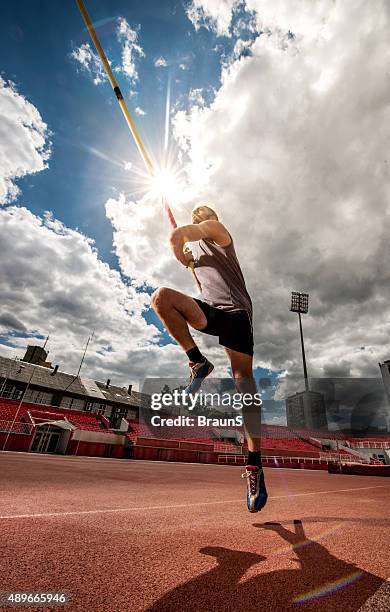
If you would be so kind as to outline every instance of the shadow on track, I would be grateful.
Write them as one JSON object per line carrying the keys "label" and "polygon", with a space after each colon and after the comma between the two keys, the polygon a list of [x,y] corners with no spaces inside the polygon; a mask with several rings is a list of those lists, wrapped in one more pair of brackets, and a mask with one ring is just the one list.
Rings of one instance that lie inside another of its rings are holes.
{"label": "shadow on track", "polygon": [[[260,565],[256,576],[240,582],[249,568],[266,560],[266,557],[250,552],[239,551],[218,547],[207,547],[200,549],[201,553],[215,557],[217,565],[210,570],[168,592],[147,609],[147,612],[171,612],[175,610],[218,612],[251,611],[255,610],[284,612],[301,609],[313,612],[334,612],[342,610],[356,612],[364,603],[383,583],[382,579],[334,556],[322,545],[315,541],[306,538],[302,522],[295,519],[293,531],[288,530],[279,523],[253,524],[255,528],[274,531],[291,546],[291,553],[296,555],[297,569],[283,569],[262,573]],[[283,564],[282,555],[286,555],[286,548],[282,546],[272,555],[277,563]]]}

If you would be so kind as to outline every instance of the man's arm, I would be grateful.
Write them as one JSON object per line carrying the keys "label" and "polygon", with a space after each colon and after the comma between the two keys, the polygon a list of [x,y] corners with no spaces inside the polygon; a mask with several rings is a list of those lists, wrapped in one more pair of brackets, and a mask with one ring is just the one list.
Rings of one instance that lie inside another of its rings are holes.
{"label": "man's arm", "polygon": [[218,245],[224,247],[228,246],[231,242],[231,238],[227,230],[221,222],[214,220],[208,220],[197,224],[192,224],[179,227],[174,230],[171,235],[170,241],[173,252],[175,256],[183,265],[188,266],[188,262],[183,252],[183,248],[186,242],[194,242],[206,238],[212,240]]}

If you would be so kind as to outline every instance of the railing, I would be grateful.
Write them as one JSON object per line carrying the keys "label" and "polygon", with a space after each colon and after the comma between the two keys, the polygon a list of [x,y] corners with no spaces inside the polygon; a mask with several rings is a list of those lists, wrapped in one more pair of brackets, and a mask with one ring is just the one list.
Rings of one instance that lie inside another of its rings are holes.
{"label": "railing", "polygon": [[218,442],[214,443],[214,452],[237,454],[242,455],[242,446],[236,446],[233,444],[225,443],[221,442]]}
{"label": "railing", "polygon": [[377,448],[386,449],[390,449],[390,442],[377,442],[373,440],[369,441],[355,442],[350,442],[350,447],[353,448],[360,448],[379,449]]}
{"label": "railing", "polygon": [[218,455],[218,463],[233,464],[235,464],[244,465],[246,460],[246,456],[241,454],[241,455],[230,453],[232,454]]}
{"label": "railing", "polygon": [[360,459],[362,457],[361,456],[357,454],[355,455],[351,453],[337,452],[331,452],[324,454],[320,454],[320,459],[322,460],[333,459],[337,460],[337,461],[341,459],[350,460]]}
{"label": "railing", "polygon": [[[290,463],[292,462],[307,463],[311,464],[316,463],[320,463],[339,462],[339,455],[335,456],[312,457],[282,456],[262,456],[262,463],[283,463]],[[369,460],[365,460],[353,457],[353,458],[341,455],[341,459],[343,463],[360,463],[364,464],[369,463]]]}
{"label": "railing", "polygon": [[20,421],[15,422],[6,420],[0,420],[0,432],[11,433],[30,435],[34,428],[31,424],[23,422],[18,422]]}

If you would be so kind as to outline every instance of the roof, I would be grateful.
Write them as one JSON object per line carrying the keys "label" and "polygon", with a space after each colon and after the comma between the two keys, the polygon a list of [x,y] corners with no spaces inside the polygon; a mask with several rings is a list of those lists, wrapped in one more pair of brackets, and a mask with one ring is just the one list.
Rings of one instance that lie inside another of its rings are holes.
{"label": "roof", "polygon": [[146,408],[150,407],[150,396],[132,390],[130,396],[127,388],[110,384],[106,389],[106,384],[86,377],[79,377],[59,371],[53,374],[53,368],[49,368],[22,361],[0,356],[0,378],[6,378],[28,384],[30,382],[31,386],[36,387],[40,387],[64,393],[66,391],[71,395],[79,395],[93,399],[98,400],[125,405],[132,408]]}
{"label": "roof", "polygon": [[80,381],[84,388],[87,390],[89,397],[93,397],[99,399],[105,399],[105,397],[101,391],[97,383],[93,380],[88,378],[80,377]]}
{"label": "roof", "polygon": [[150,408],[151,403],[151,399],[150,395],[140,393],[136,391],[132,391],[132,396],[133,396],[137,406],[139,407],[146,408]]}
{"label": "roof", "polygon": [[130,407],[150,407],[150,397],[133,390],[131,390],[130,396],[126,387],[121,387],[110,384],[108,388],[107,388],[105,383],[95,382],[106,400],[111,403],[117,403],[126,404]]}
{"label": "roof", "polygon": [[106,387],[106,383],[104,383],[97,381],[96,384],[102,396],[106,401],[110,402],[118,402],[134,406],[131,395],[128,394],[127,388],[125,388],[110,384],[108,388]]}
{"label": "roof", "polygon": [[64,420],[59,420],[47,421],[36,423],[34,424],[39,427],[43,425],[46,425],[55,426],[61,429],[66,430],[74,431],[76,428],[73,424],[68,421]]}
{"label": "roof", "polygon": [[87,395],[86,388],[81,384],[81,379],[70,374],[58,371],[54,376],[52,371],[54,369],[0,356],[0,377],[7,378],[25,383],[29,383],[33,386],[39,386],[55,390],[62,391],[68,390],[70,394],[74,394]]}

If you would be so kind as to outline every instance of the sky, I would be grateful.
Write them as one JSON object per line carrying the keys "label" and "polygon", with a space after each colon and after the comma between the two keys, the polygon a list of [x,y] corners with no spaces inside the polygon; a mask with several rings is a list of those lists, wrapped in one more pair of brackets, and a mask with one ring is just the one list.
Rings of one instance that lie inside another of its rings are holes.
{"label": "sky", "polygon": [[[179,176],[179,196],[172,207],[180,225],[187,222],[189,209],[201,200],[212,203],[231,232],[254,305],[255,359],[256,377],[268,376],[281,395],[286,392],[285,375],[300,376],[302,371],[297,317],[289,311],[291,290],[310,293],[309,314],[303,317],[309,376],[379,377],[378,362],[389,358],[389,241],[390,41],[389,32],[390,9],[387,0],[341,2],[337,0],[210,0],[142,2],[87,0],[87,7],[129,108],[152,157],[160,165],[167,157]],[[0,7],[0,213],[1,285],[0,352],[8,357],[22,356],[27,343],[42,343],[48,334],[49,359],[65,371],[76,372],[87,340],[94,331],[83,369],[84,376],[126,385],[146,376],[186,377],[187,365],[178,346],[170,340],[150,308],[150,294],[157,286],[170,286],[196,296],[190,274],[175,261],[168,246],[169,226],[159,201],[146,193],[142,164],[111,89],[101,69],[75,3],[53,0],[36,3],[21,0]],[[229,372],[225,357],[213,338],[196,334],[197,341],[222,377]],[[281,414],[273,414],[270,422],[281,422]]]}

